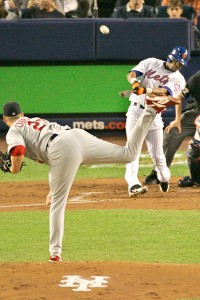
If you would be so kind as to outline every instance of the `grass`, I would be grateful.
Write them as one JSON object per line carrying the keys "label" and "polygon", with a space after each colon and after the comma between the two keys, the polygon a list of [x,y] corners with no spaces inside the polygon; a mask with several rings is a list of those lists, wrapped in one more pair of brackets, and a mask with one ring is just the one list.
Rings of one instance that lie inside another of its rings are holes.
{"label": "grass", "polygon": [[[65,261],[126,261],[176,263],[196,264],[200,264],[199,247],[200,242],[199,227],[199,211],[190,211],[134,210],[120,209],[122,210],[95,210],[67,211],[65,221],[65,232],[63,244],[63,257]],[[46,261],[48,257],[48,212],[28,212],[3,212],[0,219],[1,239],[5,243],[1,243],[0,250],[0,262],[13,261]]]}
{"label": "grass", "polygon": [[[65,232],[63,244],[63,257],[65,261],[93,261],[97,260],[108,261],[121,261],[156,262],[198,264],[200,263],[199,249],[200,240],[199,229],[199,212],[195,211],[137,210],[114,209],[112,210],[96,210],[66,211],[65,226]],[[1,231],[0,238],[3,243],[0,243],[0,262],[47,261],[48,257],[49,230],[48,225],[48,212],[16,211],[18,212],[1,212],[0,225]],[[8,173],[4,174],[0,172],[0,182],[27,181],[31,181],[48,180],[48,166],[36,163],[26,159],[26,165],[21,173],[16,176]],[[81,166],[77,174],[76,178],[95,178],[124,177],[125,165],[103,165]],[[171,171],[172,176],[179,176],[188,175],[188,171],[184,153],[178,152],[175,158]],[[140,160],[140,165],[139,176],[143,176],[149,174],[152,168],[152,162],[144,152]]]}
{"label": "grass", "polygon": [[[26,158],[25,160],[26,164],[23,168],[22,172],[16,176],[12,174],[7,173],[5,174],[0,171],[0,182],[10,182],[29,181],[33,181],[48,180],[48,166],[44,164],[39,164],[30,160]],[[125,168],[124,164],[113,164],[109,165],[103,165],[81,166],[79,169],[76,176],[77,179],[86,178],[124,178]],[[185,152],[177,152],[174,159],[173,164],[170,169],[172,176],[180,176],[180,177],[189,175],[185,156]],[[141,157],[140,162],[139,176],[142,177],[149,174],[151,171],[153,166],[151,161],[149,157],[145,152]]]}

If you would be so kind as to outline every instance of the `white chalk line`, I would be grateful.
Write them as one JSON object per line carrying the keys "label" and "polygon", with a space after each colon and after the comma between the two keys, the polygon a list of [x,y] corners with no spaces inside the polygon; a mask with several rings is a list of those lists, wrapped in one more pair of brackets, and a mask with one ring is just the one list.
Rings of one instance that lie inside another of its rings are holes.
{"label": "white chalk line", "polygon": [[[81,200],[85,197],[84,196],[99,194],[103,194],[105,192],[86,192],[82,194],[83,195],[72,197],[74,198],[69,198],[68,202],[73,202],[77,203],[77,201],[81,201],[81,203],[84,202],[85,204],[85,200]],[[90,202],[92,201],[87,200]]]}
{"label": "white chalk line", "polygon": [[[104,202],[108,200],[85,200],[83,199],[85,196],[98,194],[102,194],[105,192],[87,192],[85,193],[81,194],[83,195],[73,197],[68,200],[68,204],[78,204],[87,203]],[[26,207],[39,207],[47,206],[47,207],[49,206],[44,203],[44,204],[25,204],[7,205],[0,205],[0,209],[3,208],[9,208]]]}
{"label": "white chalk line", "polygon": [[22,207],[26,207],[41,206],[46,206],[46,204],[21,204],[17,205],[9,205],[5,206],[7,205],[0,206],[0,208],[7,208]]}

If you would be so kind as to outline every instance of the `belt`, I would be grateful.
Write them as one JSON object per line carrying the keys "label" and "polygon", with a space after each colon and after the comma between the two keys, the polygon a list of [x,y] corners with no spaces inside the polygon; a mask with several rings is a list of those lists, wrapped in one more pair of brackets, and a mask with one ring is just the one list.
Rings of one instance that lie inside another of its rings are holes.
{"label": "belt", "polygon": [[48,148],[50,144],[58,135],[59,134],[53,134],[50,138],[47,144],[46,149]]}
{"label": "belt", "polygon": [[133,102],[134,107],[135,106],[137,106],[142,109],[146,108],[142,105],[136,102]]}
{"label": "belt", "polygon": [[[48,148],[50,144],[58,135],[59,134],[53,134],[50,138],[47,144],[46,149]],[[72,128],[65,128],[65,130],[69,130]]]}

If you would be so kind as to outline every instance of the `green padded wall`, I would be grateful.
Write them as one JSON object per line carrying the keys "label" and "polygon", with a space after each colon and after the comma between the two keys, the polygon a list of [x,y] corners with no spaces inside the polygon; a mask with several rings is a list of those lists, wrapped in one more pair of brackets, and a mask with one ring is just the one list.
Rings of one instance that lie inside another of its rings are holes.
{"label": "green padded wall", "polygon": [[1,106],[8,101],[15,101],[19,102],[23,110],[27,114],[35,114],[39,113],[43,114],[75,113],[101,113],[126,112],[129,102],[127,98],[120,98],[118,94],[120,90],[131,88],[127,81],[127,73],[134,65],[64,65],[60,66],[0,66],[0,102]]}

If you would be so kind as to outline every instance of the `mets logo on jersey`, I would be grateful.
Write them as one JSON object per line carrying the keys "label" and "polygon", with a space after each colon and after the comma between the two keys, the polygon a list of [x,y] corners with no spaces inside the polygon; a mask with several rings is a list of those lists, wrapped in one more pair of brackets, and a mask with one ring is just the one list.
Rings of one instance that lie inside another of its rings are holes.
{"label": "mets logo on jersey", "polygon": [[200,115],[195,119],[194,123],[199,129],[200,127]]}
{"label": "mets logo on jersey", "polygon": [[179,83],[175,83],[174,86],[174,91],[176,92],[180,92],[181,88]]}

